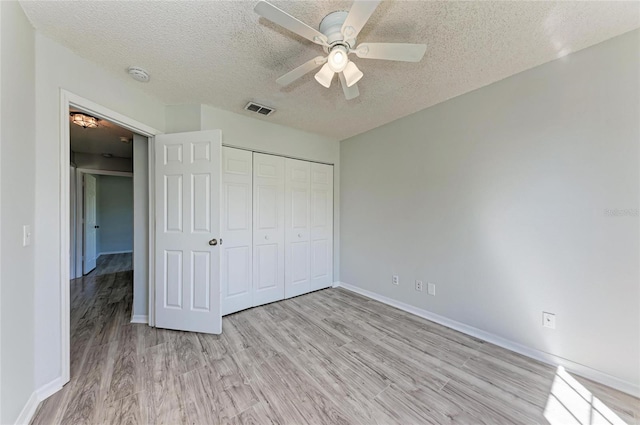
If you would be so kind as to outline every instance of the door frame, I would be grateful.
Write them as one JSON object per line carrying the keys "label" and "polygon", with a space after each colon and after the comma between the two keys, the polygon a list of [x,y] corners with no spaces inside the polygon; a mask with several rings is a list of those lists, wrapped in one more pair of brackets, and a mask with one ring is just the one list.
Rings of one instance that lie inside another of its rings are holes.
{"label": "door frame", "polygon": [[[60,89],[60,122],[59,153],[60,179],[59,183],[60,199],[59,222],[60,238],[59,255],[60,277],[60,297],[61,357],[61,379],[63,385],[70,380],[70,271],[69,263],[70,243],[70,190],[69,186],[70,172],[70,151],[69,108],[74,107],[80,109],[93,116],[107,120],[117,125],[149,138],[149,158],[152,158],[154,136],[163,132],[147,125],[64,89]],[[154,222],[154,213],[151,207],[154,203],[154,195],[153,182],[149,178],[149,214],[150,244],[148,248],[151,247]],[[154,281],[152,273],[154,268],[150,257],[149,259],[149,282]],[[149,175],[154,176],[153,161],[149,160]],[[153,317],[151,308],[153,304],[149,299],[149,318]]]}

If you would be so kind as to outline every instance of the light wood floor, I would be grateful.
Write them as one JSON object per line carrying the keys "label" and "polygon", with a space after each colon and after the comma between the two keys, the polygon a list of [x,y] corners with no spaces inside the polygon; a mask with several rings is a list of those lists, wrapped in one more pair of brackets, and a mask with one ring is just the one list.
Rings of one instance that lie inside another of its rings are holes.
{"label": "light wood floor", "polygon": [[[344,290],[329,289],[224,317],[222,336],[162,330],[130,323],[132,292],[130,255],[103,257],[98,269],[87,277],[74,280],[71,285],[72,313],[71,382],[40,405],[32,424],[354,424],[493,424],[548,423],[543,414],[551,396],[557,414],[558,400],[576,412],[557,416],[552,425],[595,422],[599,415],[615,424],[615,416],[632,425],[640,420],[640,400],[580,378],[588,393],[564,379],[558,383],[575,387],[568,395],[552,390],[556,369]],[[590,392],[613,412],[593,400]],[[589,421],[582,421],[585,405]]]}

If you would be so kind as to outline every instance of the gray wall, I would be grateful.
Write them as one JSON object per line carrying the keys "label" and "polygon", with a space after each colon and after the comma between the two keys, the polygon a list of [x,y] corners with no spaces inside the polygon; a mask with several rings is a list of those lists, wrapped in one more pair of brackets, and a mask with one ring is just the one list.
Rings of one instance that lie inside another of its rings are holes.
{"label": "gray wall", "polygon": [[121,158],[117,157],[111,158],[106,158],[100,154],[93,154],[76,152],[72,152],[72,162],[79,168],[114,171],[131,172],[133,171],[133,162],[131,158]]}
{"label": "gray wall", "polygon": [[[585,365],[637,388],[640,383],[639,170],[640,31],[635,31],[512,77],[341,142],[341,281],[351,284],[494,334],[511,341]],[[414,279],[437,283],[436,297],[414,291]],[[556,313],[557,330],[542,328],[542,311]],[[400,286],[390,284],[393,273],[400,275]]]}
{"label": "gray wall", "polygon": [[133,139],[133,166],[134,170],[133,183],[134,223],[134,244],[135,250],[133,256],[134,294],[133,299],[133,316],[138,316],[138,320],[143,321],[148,314],[149,275],[148,271],[149,265],[149,203],[148,148],[149,142],[147,138],[134,134]]}
{"label": "gray wall", "polygon": [[133,186],[131,177],[100,175],[98,179],[98,222],[100,227],[99,232],[100,236],[98,246],[98,253],[105,254],[127,251],[132,251],[133,247]]}
{"label": "gray wall", "polygon": [[[0,282],[0,424],[14,423],[34,390],[34,273],[35,255],[34,246],[39,243],[38,230],[34,225],[35,203],[35,132],[33,115],[35,110],[35,60],[34,31],[18,3],[0,2],[0,184],[1,201],[0,205],[1,251]],[[32,244],[26,248],[22,246],[22,225],[32,225]],[[49,247],[49,255],[57,251]]]}

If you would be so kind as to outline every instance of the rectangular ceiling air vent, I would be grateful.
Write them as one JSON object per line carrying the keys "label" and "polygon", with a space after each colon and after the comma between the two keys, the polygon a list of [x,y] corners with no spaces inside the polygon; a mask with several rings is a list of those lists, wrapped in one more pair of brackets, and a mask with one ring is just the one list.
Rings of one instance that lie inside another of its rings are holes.
{"label": "rectangular ceiling air vent", "polygon": [[244,109],[253,112],[266,116],[268,116],[275,112],[275,109],[273,108],[258,104],[254,102],[249,102],[245,107]]}

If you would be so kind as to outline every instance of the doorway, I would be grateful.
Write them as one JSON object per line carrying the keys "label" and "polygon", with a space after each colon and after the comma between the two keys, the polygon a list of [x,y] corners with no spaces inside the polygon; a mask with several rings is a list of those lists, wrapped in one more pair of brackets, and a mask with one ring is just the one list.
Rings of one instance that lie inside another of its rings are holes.
{"label": "doorway", "polygon": [[[153,199],[153,190],[148,186],[154,183],[148,179],[153,166],[148,160],[149,152],[153,153],[153,138],[159,131],[86,99],[61,89],[60,140],[60,158],[61,168],[60,183],[61,187],[60,226],[61,231],[60,262],[60,273],[61,297],[60,302],[61,344],[60,358],[61,364],[61,385],[70,381],[72,362],[78,359],[71,356],[71,279],[82,275],[82,261],[77,260],[83,249],[79,249],[84,236],[77,225],[79,214],[82,184],[84,171],[90,170],[87,174],[102,176],[97,169],[108,160],[112,163],[122,163],[121,155],[117,155],[113,152],[93,152],[93,161],[88,165],[77,156],[71,154],[71,131],[76,124],[71,113],[77,111],[104,124],[108,123],[130,132],[133,136],[128,144],[133,146],[133,154],[129,161],[128,169],[117,168],[116,171],[108,170],[101,172],[122,177],[126,174],[133,185],[133,245],[131,253],[122,253],[131,257],[131,266],[125,264],[123,268],[133,269],[127,291],[133,286],[133,295],[115,300],[124,290],[116,291],[111,299],[129,306],[127,321],[149,322],[152,316],[148,312],[149,299],[148,276],[152,270],[148,257],[150,242],[149,229],[152,225],[148,207],[150,199]],[[88,119],[90,125],[77,127],[81,131],[94,130],[93,119]],[[101,255],[96,255],[96,269],[101,266]],[[117,267],[111,262],[111,272],[120,273]],[[127,144],[118,136],[116,142],[123,145]],[[120,283],[127,280],[119,279]],[[107,255],[122,255],[114,253]]]}

